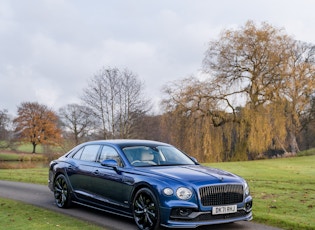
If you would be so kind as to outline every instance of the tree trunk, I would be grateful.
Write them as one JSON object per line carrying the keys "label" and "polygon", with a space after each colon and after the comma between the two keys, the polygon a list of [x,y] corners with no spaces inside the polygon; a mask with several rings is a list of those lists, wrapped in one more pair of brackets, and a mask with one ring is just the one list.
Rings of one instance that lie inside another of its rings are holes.
{"label": "tree trunk", "polygon": [[37,144],[36,143],[32,143],[33,147],[33,149],[32,153],[36,153],[36,148]]}
{"label": "tree trunk", "polygon": [[290,144],[290,149],[291,153],[295,154],[300,151],[298,145],[296,138],[296,136],[294,132],[292,130],[289,135],[290,135],[290,141],[289,146]]}

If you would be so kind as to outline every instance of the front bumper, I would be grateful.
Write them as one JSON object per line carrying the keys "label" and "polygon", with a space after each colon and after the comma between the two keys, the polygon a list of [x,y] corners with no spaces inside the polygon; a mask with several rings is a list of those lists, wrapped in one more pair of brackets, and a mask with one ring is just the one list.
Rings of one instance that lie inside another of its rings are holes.
{"label": "front bumper", "polygon": [[242,221],[249,221],[253,219],[252,210],[252,197],[250,196],[246,198],[244,203],[239,203],[237,206],[237,212],[234,213],[215,215],[212,214],[212,209],[211,207],[207,210],[202,211],[197,208],[192,206],[167,208],[162,208],[161,211],[162,215],[161,221],[161,225],[165,227],[174,228],[195,228],[199,226],[219,224],[229,223],[233,222]]}
{"label": "front bumper", "polygon": [[209,225],[221,224],[234,222],[241,221],[249,221],[253,219],[251,210],[250,212],[245,214],[240,211],[237,211],[239,212],[232,214],[234,215],[229,214],[214,216],[209,212],[203,212],[195,218],[190,220],[179,220],[181,219],[173,220],[168,220],[167,223],[161,225],[168,228],[196,228],[200,226]]}

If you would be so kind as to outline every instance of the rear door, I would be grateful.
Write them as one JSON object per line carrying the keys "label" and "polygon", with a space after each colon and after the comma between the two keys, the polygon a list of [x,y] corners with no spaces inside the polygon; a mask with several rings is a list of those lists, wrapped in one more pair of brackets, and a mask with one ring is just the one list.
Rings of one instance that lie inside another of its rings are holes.
{"label": "rear door", "polygon": [[87,199],[91,199],[93,195],[92,188],[92,181],[94,176],[95,168],[97,165],[96,160],[101,146],[96,144],[90,144],[92,145],[87,145],[83,147],[74,154],[73,159],[74,164],[68,167],[67,172],[70,182],[76,195],[80,198]]}

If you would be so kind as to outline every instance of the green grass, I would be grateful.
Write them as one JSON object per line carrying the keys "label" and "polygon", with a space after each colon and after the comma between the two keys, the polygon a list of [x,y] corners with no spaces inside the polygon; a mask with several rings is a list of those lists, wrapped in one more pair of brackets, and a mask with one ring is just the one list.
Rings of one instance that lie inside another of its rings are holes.
{"label": "green grass", "polygon": [[38,184],[47,185],[48,181],[48,168],[33,168],[29,169],[0,169],[0,180],[5,180],[21,182],[32,183]]}
{"label": "green grass", "polygon": [[253,211],[254,217],[254,221],[287,229],[315,229],[315,156],[309,156],[307,157],[299,157],[282,159],[266,160],[243,162],[235,162],[208,164],[205,165],[216,167],[230,171],[243,177],[248,181],[254,201]]}
{"label": "green grass", "polygon": [[[0,141],[0,149],[16,151],[27,153],[32,153],[33,147],[31,143],[17,142],[11,143],[11,144],[5,141]],[[36,148],[36,153],[43,153],[44,151],[44,149],[42,145],[37,145]]]}
{"label": "green grass", "polygon": [[1,153],[0,156],[0,161],[43,161],[47,159],[43,154],[33,154],[15,153]]}
{"label": "green grass", "polygon": [[[27,143],[21,144],[23,143],[19,144],[16,150],[21,152],[25,152],[32,153],[33,149],[33,146],[31,144]],[[36,153],[42,153],[44,152],[43,147],[42,145],[37,145],[36,148]]]}
{"label": "green grass", "polygon": [[[71,229],[75,230],[84,229],[90,230],[88,229],[105,229],[98,226],[58,213],[39,208],[31,205],[24,204],[24,203],[2,198],[0,196],[0,221],[2,226],[6,226],[6,229],[19,229],[23,230],[34,229],[41,229],[45,230],[58,229]],[[14,181],[47,185],[48,175],[48,168],[32,168],[30,169],[0,169],[0,179]]]}
{"label": "green grass", "polygon": [[1,226],[5,227],[5,229],[25,230],[42,229],[40,230],[63,229],[69,229],[78,230],[82,229],[87,230],[91,230],[104,229],[100,227],[87,222],[83,221],[55,212],[40,208],[34,206],[11,200],[7,199],[0,198],[0,218]]}
{"label": "green grass", "polygon": [[6,153],[8,154],[4,153],[1,153],[0,156],[0,161],[19,161],[19,156],[18,154],[14,154]]}
{"label": "green grass", "polygon": [[[0,141],[0,153],[2,149],[3,150],[13,151],[25,153],[32,153],[33,149],[33,145],[29,142],[19,142],[9,143],[5,141]],[[36,147],[36,154],[45,154],[49,152],[54,152],[54,153],[58,152],[60,153],[64,153],[64,149],[60,146],[38,144]]]}
{"label": "green grass", "polygon": [[311,149],[305,150],[298,153],[298,156],[308,156],[315,155],[315,148],[313,148]]}

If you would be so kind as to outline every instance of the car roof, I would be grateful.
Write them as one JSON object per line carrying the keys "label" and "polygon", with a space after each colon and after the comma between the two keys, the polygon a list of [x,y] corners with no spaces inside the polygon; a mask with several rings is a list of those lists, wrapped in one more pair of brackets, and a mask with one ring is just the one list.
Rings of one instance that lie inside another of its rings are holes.
{"label": "car roof", "polygon": [[122,148],[128,146],[135,146],[139,145],[152,146],[158,146],[162,145],[167,146],[172,146],[169,144],[157,141],[150,140],[132,139],[108,139],[106,140],[99,140],[91,141],[83,143],[81,144],[108,144],[120,146]]}

